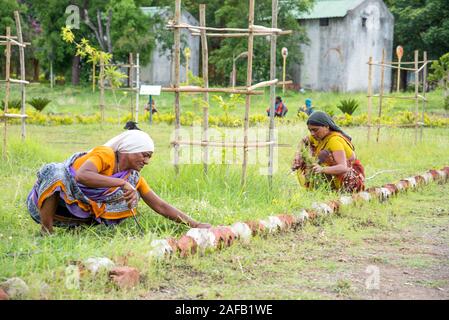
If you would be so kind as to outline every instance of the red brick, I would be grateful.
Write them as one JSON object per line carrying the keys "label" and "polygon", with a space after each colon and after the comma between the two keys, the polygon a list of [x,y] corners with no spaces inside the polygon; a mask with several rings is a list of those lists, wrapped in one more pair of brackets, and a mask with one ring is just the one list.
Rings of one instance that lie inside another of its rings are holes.
{"label": "red brick", "polygon": [[331,208],[333,213],[338,213],[340,206],[340,202],[336,200],[332,200],[328,202],[327,205]]}
{"label": "red brick", "polygon": [[295,221],[295,217],[292,215],[286,214],[282,214],[277,216],[284,224],[285,227],[283,228],[287,229],[290,228],[294,225]]}
{"label": "red brick", "polygon": [[186,235],[183,235],[177,242],[177,247],[180,253],[180,257],[185,257],[192,254],[195,254],[197,250],[197,244],[195,240],[191,237]]}
{"label": "red brick", "polygon": [[398,193],[398,189],[396,185],[394,184],[387,184],[383,187],[389,190],[391,192],[393,193],[391,194],[396,194]]}
{"label": "red brick", "polygon": [[109,273],[109,275],[112,281],[122,289],[129,289],[134,287],[139,284],[140,278],[140,274],[139,272],[136,268],[124,266],[122,267],[114,267]]}
{"label": "red brick", "polygon": [[215,236],[216,240],[215,239],[216,246],[220,247],[223,246],[231,246],[235,239],[235,235],[234,232],[228,227],[220,226],[218,227],[213,227],[209,229]]}
{"label": "red brick", "polygon": [[258,221],[248,221],[246,222],[245,222],[249,227],[252,231],[253,236],[259,233],[264,231],[265,227]]}
{"label": "red brick", "polygon": [[440,177],[440,176],[437,170],[431,170],[428,172],[430,172],[434,180],[438,180]]}
{"label": "red brick", "polygon": [[9,296],[7,294],[4,290],[0,288],[0,301],[3,300],[9,300]]}

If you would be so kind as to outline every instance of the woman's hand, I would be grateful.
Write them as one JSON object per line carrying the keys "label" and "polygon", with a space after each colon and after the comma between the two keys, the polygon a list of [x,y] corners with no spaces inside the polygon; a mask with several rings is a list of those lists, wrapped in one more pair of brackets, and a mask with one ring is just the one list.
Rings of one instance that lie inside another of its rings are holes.
{"label": "woman's hand", "polygon": [[297,170],[303,165],[303,161],[301,156],[300,154],[296,154],[292,164],[291,170],[293,171]]}
{"label": "woman's hand", "polygon": [[324,173],[324,168],[321,166],[317,164],[314,164],[312,168],[312,171],[315,173]]}
{"label": "woman's hand", "polygon": [[132,208],[134,203],[137,202],[138,197],[137,194],[137,190],[128,182],[126,182],[122,187],[124,192],[123,197],[126,202],[127,202],[128,206],[130,209]]}
{"label": "woman's hand", "polygon": [[190,225],[192,226],[190,227],[195,228],[211,228],[211,225],[207,223],[202,223],[196,222]]}

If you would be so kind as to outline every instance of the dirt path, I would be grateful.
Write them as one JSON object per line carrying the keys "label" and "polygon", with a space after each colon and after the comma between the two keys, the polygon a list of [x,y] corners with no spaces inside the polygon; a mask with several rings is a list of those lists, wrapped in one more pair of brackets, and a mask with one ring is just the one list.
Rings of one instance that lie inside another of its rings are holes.
{"label": "dirt path", "polygon": [[175,259],[158,264],[159,281],[155,277],[153,289],[139,298],[150,299],[449,299],[449,202],[447,198],[449,186],[432,185],[415,192],[411,192],[383,204],[375,203],[345,210],[340,217],[333,217],[319,224],[309,225],[300,230],[255,239],[248,245],[235,245],[221,252],[187,259]]}

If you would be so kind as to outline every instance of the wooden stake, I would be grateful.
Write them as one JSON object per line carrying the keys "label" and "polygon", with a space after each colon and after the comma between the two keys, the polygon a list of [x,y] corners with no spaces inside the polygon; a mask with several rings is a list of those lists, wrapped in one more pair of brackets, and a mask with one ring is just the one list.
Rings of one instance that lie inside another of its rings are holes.
{"label": "wooden stake", "polygon": [[[270,143],[268,153],[269,151],[268,171],[268,180],[270,189],[272,188],[273,172],[274,150],[274,133],[275,126],[274,117],[274,108],[276,92],[276,83],[272,83],[270,86],[270,110],[269,133],[269,137],[268,142]],[[277,40],[277,36],[273,34],[270,41],[270,80],[276,79],[276,60]],[[277,28],[278,4],[278,0],[272,0],[272,29]]]}
{"label": "wooden stake", "polygon": [[[129,65],[128,74],[129,72],[128,85],[131,90],[134,87],[133,85],[134,73],[134,62],[133,53],[130,52],[128,57],[129,61],[128,60]],[[132,118],[133,112],[133,98],[131,94],[130,97],[130,112]]]}
{"label": "wooden stake", "polygon": [[[174,49],[175,75],[174,73],[175,80],[174,87],[179,89],[180,83],[180,29],[176,28],[174,31]],[[180,141],[179,133],[180,135],[180,93],[175,91],[175,141]],[[179,25],[180,24],[181,14],[181,0],[175,0],[175,19],[174,24]],[[174,162],[175,172],[177,176],[179,173],[179,146],[175,144],[174,151]]]}
{"label": "wooden stake", "polygon": [[[202,75],[204,83],[204,88],[209,88],[208,77],[208,47],[206,34],[206,30],[201,30],[202,61]],[[208,143],[208,128],[209,106],[209,95],[206,91],[203,98],[206,105],[203,108],[203,120],[202,141]],[[199,8],[200,12],[200,26],[205,28],[206,24],[206,5],[201,3]],[[208,175],[207,174],[208,170],[208,148],[206,144],[203,149],[203,164],[204,174]]]}
{"label": "wooden stake", "polygon": [[[248,89],[252,83],[252,73],[253,51],[253,47],[254,37],[253,33],[254,23],[254,12],[255,0],[249,0],[249,8],[248,27],[249,31],[248,42],[248,51],[247,74],[247,81],[246,85]],[[241,184],[244,189],[246,182],[247,167],[248,155],[248,137],[249,119],[249,115],[251,100],[251,96],[247,94],[246,99],[245,111],[244,126],[244,153],[243,158],[242,173]]]}
{"label": "wooden stake", "polygon": [[[206,141],[208,142],[202,141],[171,141],[172,146],[173,145],[177,145],[200,146],[223,147],[245,147],[245,144],[243,143],[238,142],[228,143],[224,141],[220,142],[214,141]],[[246,146],[251,148],[266,147],[271,145],[275,145],[276,144],[273,140],[273,142],[263,142],[247,143]],[[279,144],[279,146],[288,147],[292,146],[291,145],[285,144]]]}
{"label": "wooden stake", "polygon": [[54,86],[54,81],[53,66],[53,60],[50,60],[50,86],[52,90]]}
{"label": "wooden stake", "polygon": [[194,33],[199,33],[203,30],[223,32],[236,32],[253,33],[253,35],[264,34],[273,34],[286,33],[290,33],[293,31],[289,30],[285,31],[280,29],[271,29],[263,26],[257,25],[252,25],[252,27],[247,29],[237,28],[223,28],[207,27],[195,26],[184,23],[178,24],[167,24],[166,27],[170,28],[179,29],[183,29],[181,28],[188,29]]}
{"label": "wooden stake", "polygon": [[104,123],[105,115],[105,99],[104,95],[105,91],[104,79],[105,73],[104,63],[103,59],[100,59],[100,71],[99,75],[100,95],[100,105],[101,121],[101,125],[105,124]]}
{"label": "wooden stake", "polygon": [[195,86],[182,86],[178,88],[169,87],[169,88],[165,87],[160,90],[163,92],[171,92],[198,93],[210,92],[223,93],[236,94],[247,95],[262,95],[265,93],[262,91],[249,91],[245,88],[242,90],[237,89],[221,88],[203,88]]}
{"label": "wooden stake", "polygon": [[372,71],[373,67],[372,62],[372,58],[370,55],[368,65],[368,101],[367,120],[368,129],[367,132],[367,139],[368,143],[370,142],[371,128],[371,122],[372,102]]}
{"label": "wooden stake", "polygon": [[[137,53],[136,56],[136,94],[135,113],[135,120],[136,124],[138,122],[139,108],[139,99],[140,95],[139,91],[140,87],[140,68],[139,53]],[[152,106],[150,106],[150,112],[152,112]]]}
{"label": "wooden stake", "polygon": [[[21,75],[20,74],[22,83],[20,84],[21,88],[21,115],[25,115],[25,107],[26,98],[25,81],[26,83],[25,75],[26,77],[25,68],[25,55],[23,46],[19,46],[20,71]],[[14,11],[17,35],[18,35],[18,40],[21,44],[23,42],[23,38],[22,33],[20,17],[18,11]],[[26,135],[25,118],[24,116],[21,121],[21,137],[23,141]]]}
{"label": "wooden stake", "polygon": [[[6,54],[6,75],[5,79],[6,81],[4,110],[3,114],[6,114],[8,111],[8,107],[10,91],[10,84],[9,80],[10,76],[10,72],[11,50],[11,46],[9,38],[11,35],[11,31],[10,27],[6,27],[6,34],[7,40],[5,56]],[[6,153],[7,145],[7,120],[8,119],[4,118],[4,126],[3,149],[3,160],[7,160],[6,159],[7,151]]]}
{"label": "wooden stake", "polygon": [[422,103],[422,115],[421,120],[422,124],[420,130],[420,140],[422,143],[423,139],[424,117],[426,108],[427,101],[426,97],[427,87],[427,53],[425,50],[423,53],[424,66],[423,71],[423,91],[422,98],[423,96]]}
{"label": "wooden stake", "polygon": [[[222,38],[231,38],[248,37],[249,33],[226,33],[228,34],[222,33],[207,33],[206,35],[207,37]],[[288,30],[286,31],[276,32],[258,33],[254,33],[254,36],[265,36],[278,35],[276,36],[283,35],[288,35],[292,33],[292,30]],[[197,33],[196,32],[192,33],[192,36],[200,36],[201,33]]]}
{"label": "wooden stake", "polygon": [[[394,65],[385,63],[386,62],[382,63],[373,62],[373,65],[386,67],[394,69],[398,69],[399,67]],[[401,67],[401,70],[414,71],[416,70],[412,68],[409,68]]]}
{"label": "wooden stake", "polygon": [[419,96],[418,98],[419,92],[419,76],[418,67],[419,51],[415,49],[414,53],[414,57],[415,65],[414,63],[415,77],[415,144],[417,144],[418,138],[418,122],[419,102]]}
{"label": "wooden stake", "polygon": [[384,89],[384,75],[385,67],[384,69],[385,53],[385,49],[382,49],[382,54],[381,73],[381,78],[380,89],[379,98],[378,117],[378,124],[377,131],[376,142],[379,142],[380,128],[380,124],[381,120],[380,120],[382,112],[383,93]]}

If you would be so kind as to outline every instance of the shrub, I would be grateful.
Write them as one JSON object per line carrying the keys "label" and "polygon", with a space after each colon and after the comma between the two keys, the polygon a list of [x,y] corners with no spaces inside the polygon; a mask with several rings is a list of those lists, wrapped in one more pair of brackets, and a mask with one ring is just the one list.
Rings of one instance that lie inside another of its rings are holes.
{"label": "shrub", "polygon": [[323,106],[322,110],[327,113],[330,117],[334,117],[335,115],[335,108],[333,106],[329,105],[324,105],[326,106]]}
{"label": "shrub", "polygon": [[449,112],[449,96],[448,96],[446,97],[445,98],[443,104],[444,110],[447,112]]}
{"label": "shrub", "polygon": [[[8,109],[12,108],[17,109],[21,109],[21,99],[13,99],[8,102]],[[1,102],[1,110],[4,110],[5,103],[3,99]]]}
{"label": "shrub", "polygon": [[34,98],[28,102],[31,106],[33,106],[36,110],[41,111],[51,102],[51,100],[46,98],[36,97],[38,98]]}
{"label": "shrub", "polygon": [[341,100],[339,105],[337,105],[337,108],[340,109],[341,112],[345,114],[352,115],[359,106],[359,104],[357,100],[351,98],[346,100]]}

